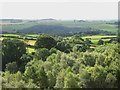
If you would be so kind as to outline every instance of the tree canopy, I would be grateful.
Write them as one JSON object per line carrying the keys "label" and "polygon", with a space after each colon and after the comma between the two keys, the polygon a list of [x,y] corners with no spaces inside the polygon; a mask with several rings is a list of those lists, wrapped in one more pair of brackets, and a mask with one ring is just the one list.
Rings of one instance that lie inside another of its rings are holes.
{"label": "tree canopy", "polygon": [[56,46],[56,40],[53,38],[47,35],[40,35],[37,39],[35,44],[36,48],[44,48],[51,49],[51,48]]}

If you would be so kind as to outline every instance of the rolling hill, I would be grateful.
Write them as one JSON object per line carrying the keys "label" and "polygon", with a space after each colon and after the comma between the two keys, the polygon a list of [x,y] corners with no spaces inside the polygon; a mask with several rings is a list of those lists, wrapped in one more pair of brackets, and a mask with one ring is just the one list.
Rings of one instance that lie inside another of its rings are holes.
{"label": "rolling hill", "polygon": [[63,20],[47,19],[43,19],[41,20],[22,20],[22,21],[21,23],[18,19],[15,23],[15,19],[14,22],[14,23],[9,21],[8,20],[9,24],[7,24],[7,20],[6,19],[4,23],[4,21],[0,23],[0,26],[3,28],[0,28],[1,29],[3,33],[43,33],[56,34],[60,33],[58,34],[67,33],[77,33],[81,32],[94,31],[98,31],[102,32],[98,34],[100,34],[107,33],[105,32],[109,33],[107,32],[114,34],[118,33],[117,32],[117,24],[109,24],[112,22],[112,23],[116,21],[90,21],[76,20]]}

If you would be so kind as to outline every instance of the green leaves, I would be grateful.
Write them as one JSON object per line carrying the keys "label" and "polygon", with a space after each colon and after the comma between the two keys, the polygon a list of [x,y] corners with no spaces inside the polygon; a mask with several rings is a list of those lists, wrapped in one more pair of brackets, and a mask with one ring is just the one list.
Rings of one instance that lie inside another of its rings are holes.
{"label": "green leaves", "polygon": [[[4,41],[4,45],[3,48],[4,50],[3,55],[6,55],[6,58],[10,57],[11,62],[7,62],[6,66],[6,70],[3,74],[3,86],[6,87],[29,88],[42,88],[46,89],[59,88],[114,88],[119,87],[120,83],[120,64],[119,49],[117,45],[116,44],[106,45],[101,45],[97,47],[96,47],[94,51],[88,51],[89,47],[89,45],[85,44],[83,40],[79,38],[69,39],[72,43],[71,45],[68,38],[63,44],[63,42],[57,43],[62,46],[58,48],[62,47],[63,52],[56,49],[57,48],[52,48],[55,46],[46,47],[46,45],[49,46],[48,43],[49,39],[48,42],[46,39],[42,40],[42,45],[44,46],[45,44],[45,47],[41,47],[41,46],[37,49],[36,50],[35,54],[22,54],[21,48],[24,50],[20,45],[24,45],[19,42],[19,44],[9,40]],[[17,56],[14,50],[12,54],[11,54],[10,49],[12,52],[13,46],[16,51],[19,52],[20,58],[14,61],[16,61],[17,62],[13,62],[11,59],[12,56],[10,56],[7,54],[9,51],[10,55],[15,54],[15,56],[13,55],[16,59],[17,58],[16,56]],[[80,40],[81,44],[75,44],[75,47],[73,43],[73,42],[79,41],[77,40]],[[15,70],[19,64],[20,67],[17,69],[19,70],[23,69],[22,73],[19,71]],[[41,35],[42,39],[47,37],[48,39],[48,36],[42,36]],[[74,46],[72,52],[71,50],[71,46]],[[85,42],[90,44],[89,40]],[[65,52],[65,50],[69,50],[69,52]]]}
{"label": "green leaves", "polygon": [[45,48],[41,48],[43,49],[38,49],[35,54],[35,59],[40,60],[41,60],[45,61],[50,54],[49,50]]}
{"label": "green leaves", "polygon": [[2,42],[2,59],[3,63],[2,61],[3,65],[3,71],[5,69],[5,65],[10,62],[16,61],[16,62],[19,67],[19,61],[21,56],[26,53],[26,46],[22,41],[13,39],[14,40],[8,39],[4,39]]}
{"label": "green leaves", "polygon": [[26,69],[24,73],[26,81],[30,79],[32,79],[34,84],[35,84],[39,87],[41,88],[45,88],[48,87],[48,81],[46,73],[43,66],[42,67],[43,64],[41,63],[44,63],[40,60],[33,60],[31,61],[27,64]]}
{"label": "green leaves", "polygon": [[16,62],[14,62],[6,64],[6,69],[5,70],[10,72],[11,73],[16,73],[18,69]]}
{"label": "green leaves", "polygon": [[51,37],[47,35],[42,35],[38,37],[36,43],[35,44],[36,48],[44,48],[51,49],[51,48],[56,46],[56,41]]}

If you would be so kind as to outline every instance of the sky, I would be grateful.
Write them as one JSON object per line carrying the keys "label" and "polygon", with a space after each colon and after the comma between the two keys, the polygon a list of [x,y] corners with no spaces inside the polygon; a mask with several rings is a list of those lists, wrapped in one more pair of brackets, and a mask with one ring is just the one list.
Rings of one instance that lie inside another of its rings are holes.
{"label": "sky", "polygon": [[0,18],[6,18],[27,19],[41,19],[50,18],[66,20],[80,19],[85,20],[109,20],[118,19],[118,4],[117,0],[116,2],[111,1],[111,2],[92,2],[85,1],[87,2],[80,1],[82,2],[75,1],[69,2],[71,1],[59,2],[54,2],[56,1],[48,2],[49,1],[43,2],[34,2],[36,1],[32,2],[14,2],[14,0],[10,2],[6,1],[3,1],[1,4],[0,12],[1,12]]}

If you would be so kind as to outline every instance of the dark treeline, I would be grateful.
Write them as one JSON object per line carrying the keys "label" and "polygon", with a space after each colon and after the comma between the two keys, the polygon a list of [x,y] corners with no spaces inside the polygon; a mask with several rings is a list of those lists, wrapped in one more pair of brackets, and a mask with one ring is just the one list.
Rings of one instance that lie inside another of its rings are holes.
{"label": "dark treeline", "polygon": [[0,19],[0,21],[5,22],[13,22],[11,23],[23,22],[23,20],[21,19]]}
{"label": "dark treeline", "polygon": [[[52,35],[52,36],[57,35],[57,36],[63,36],[64,37],[72,36],[77,34],[81,36],[87,36],[87,35],[116,35],[116,34],[108,31],[103,31],[103,30],[92,30],[89,28],[89,30],[86,30],[86,29],[85,30],[77,30],[76,32],[75,31],[73,32],[73,31],[69,31],[68,32],[67,31],[66,32],[64,30],[63,31],[62,30],[60,31],[59,30],[54,32],[53,30],[48,30],[47,32],[46,29],[45,29],[46,32],[38,30],[37,31],[34,29],[30,31],[29,30],[27,31],[26,29],[25,31],[20,31],[21,32],[17,31],[16,33],[14,32],[13,34],[20,34],[20,35],[24,35],[24,34],[42,34],[45,33],[46,34]],[[1,32],[2,34],[9,34],[8,32],[5,32],[5,31]],[[3,37],[5,36],[3,35]],[[35,32],[33,33],[33,32]],[[34,31],[33,30],[34,30]],[[11,33],[10,33],[11,34]],[[14,37],[14,36],[13,37]]]}

